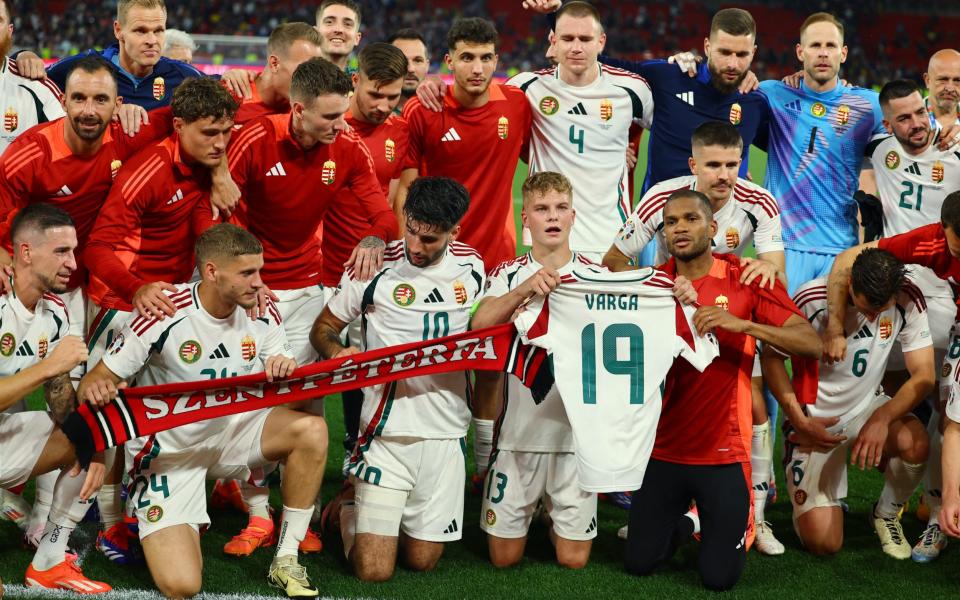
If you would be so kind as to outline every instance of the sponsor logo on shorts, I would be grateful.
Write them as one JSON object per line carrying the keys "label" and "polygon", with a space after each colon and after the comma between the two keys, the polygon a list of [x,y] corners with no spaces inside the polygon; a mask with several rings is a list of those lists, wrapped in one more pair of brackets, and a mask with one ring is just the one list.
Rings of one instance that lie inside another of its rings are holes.
{"label": "sponsor logo on shorts", "polygon": [[335,182],[336,172],[336,163],[332,160],[328,160],[324,162],[322,169],[322,180],[326,185],[331,185]]}
{"label": "sponsor logo on shorts", "polygon": [[38,346],[37,355],[39,359],[43,359],[46,357],[48,349],[48,339],[45,335],[40,337],[38,341]]}
{"label": "sponsor logo on shorts", "polygon": [[942,365],[941,374],[941,378],[945,378],[949,377],[952,370],[952,367],[950,363],[945,363]]}
{"label": "sponsor logo on shorts", "polygon": [[892,150],[886,154],[885,159],[885,165],[887,168],[892,170],[897,168],[900,164],[900,159],[899,155],[896,151]]}
{"label": "sponsor logo on shorts", "polygon": [[794,495],[794,500],[797,505],[802,505],[806,502],[807,498],[807,493],[801,489],[797,489]]}
{"label": "sponsor logo on shorts", "polygon": [[454,294],[456,299],[457,303],[462,305],[466,303],[468,299],[468,294],[465,286],[462,281],[456,280],[453,285]]}
{"label": "sponsor logo on shorts", "polygon": [[7,332],[0,336],[0,353],[4,356],[10,356],[12,353],[16,345],[16,341],[15,336],[11,333]]}
{"label": "sponsor logo on shorts", "polygon": [[727,296],[721,294],[716,297],[714,302],[715,306],[716,306],[726,311],[729,305],[729,300]]}
{"label": "sponsor logo on shorts", "polygon": [[157,100],[161,100],[165,95],[166,90],[165,87],[165,80],[161,77],[156,77],[153,82],[152,87],[153,97]]}
{"label": "sponsor logo on shorts", "polygon": [[726,243],[729,248],[733,249],[737,248],[740,244],[741,240],[739,230],[733,227],[727,229],[725,235],[725,239]]}
{"label": "sponsor logo on shorts", "polygon": [[848,123],[850,115],[850,107],[847,105],[841,105],[837,110],[836,114],[837,120],[838,125],[844,125]]}
{"label": "sponsor logo on shorts", "polygon": [[540,111],[547,116],[551,116],[559,110],[559,102],[554,96],[546,96],[541,99],[538,106]]}
{"label": "sponsor logo on shorts", "polygon": [[256,357],[257,353],[256,343],[253,337],[249,336],[245,336],[241,342],[241,354],[244,360],[249,361],[253,360]]}
{"label": "sponsor logo on shorts", "polygon": [[12,107],[8,107],[4,115],[4,129],[9,132],[16,130],[19,124],[19,120],[17,111]]}
{"label": "sponsor logo on shorts", "polygon": [[178,353],[181,360],[186,363],[189,364],[195,363],[200,357],[202,353],[201,345],[196,340],[187,340],[180,345]]}
{"label": "sponsor logo on shorts", "polygon": [[509,121],[505,116],[501,116],[498,120],[497,129],[497,134],[500,139],[505,140],[508,138],[509,130]]}
{"label": "sponsor logo on shorts", "polygon": [[488,509],[485,514],[485,519],[487,526],[494,526],[497,520],[497,517],[493,509]]}
{"label": "sponsor logo on shorts", "polygon": [[601,101],[600,106],[600,116],[603,121],[608,121],[612,118],[613,114],[613,105],[610,100],[605,98]]}
{"label": "sponsor logo on shorts", "polygon": [[401,283],[396,286],[393,291],[392,294],[393,299],[396,304],[402,307],[406,307],[410,305],[415,301],[416,295],[414,288],[410,285],[405,283]]}
{"label": "sponsor logo on shorts", "polygon": [[147,510],[146,517],[149,522],[155,523],[162,519],[163,515],[163,509],[159,506],[154,505]]}
{"label": "sponsor logo on shorts", "polygon": [[819,102],[815,102],[811,108],[811,112],[815,117],[822,118],[826,114],[827,110],[824,104]]}
{"label": "sponsor logo on shorts", "polygon": [[742,106],[738,103],[734,103],[731,107],[729,114],[729,120],[731,124],[735,125],[739,125],[742,120]]}
{"label": "sponsor logo on shorts", "polygon": [[879,321],[878,331],[881,341],[886,341],[891,338],[893,332],[893,328],[892,321],[889,317],[883,316]]}

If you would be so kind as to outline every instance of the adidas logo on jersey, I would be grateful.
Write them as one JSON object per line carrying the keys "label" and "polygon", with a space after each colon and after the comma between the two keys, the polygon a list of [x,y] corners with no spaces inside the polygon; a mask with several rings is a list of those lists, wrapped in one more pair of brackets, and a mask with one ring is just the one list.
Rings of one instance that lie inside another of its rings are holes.
{"label": "adidas logo on jersey", "polygon": [[568,111],[568,114],[582,115],[586,115],[587,112],[582,102],[578,102],[573,108]]}
{"label": "adidas logo on jersey", "polygon": [[442,296],[440,292],[437,288],[434,288],[424,301],[426,303],[440,303],[444,302],[444,298]]}
{"label": "adidas logo on jersey", "polygon": [[223,343],[220,343],[214,351],[209,355],[208,359],[214,359],[229,358],[230,356],[226,348]]}
{"label": "adidas logo on jersey", "polygon": [[676,97],[682,101],[692,106],[694,105],[694,92],[689,91],[687,92],[676,93]]}
{"label": "adidas logo on jersey", "polygon": [[169,205],[173,204],[184,198],[182,190],[178,188],[176,192],[170,200],[165,204]]}
{"label": "adidas logo on jersey", "polygon": [[458,531],[458,527],[456,519],[453,519],[453,520],[446,530],[442,533],[446,534],[453,533]]}
{"label": "adidas logo on jersey", "polygon": [[455,128],[451,127],[442,137],[441,140],[442,142],[457,141],[461,141],[461,138]]}
{"label": "adidas logo on jersey", "polygon": [[917,162],[913,162],[910,166],[904,169],[905,172],[918,176],[921,175],[921,171]]}
{"label": "adidas logo on jersey", "polygon": [[16,352],[16,356],[34,356],[34,352],[28,343],[25,340],[21,345]]}
{"label": "adidas logo on jersey", "polygon": [[874,337],[872,333],[865,324],[853,337],[854,340],[870,338]]}
{"label": "adidas logo on jersey", "polygon": [[798,100],[793,101],[788,103],[783,106],[789,110],[798,112],[802,112],[802,103]]}
{"label": "adidas logo on jersey", "polygon": [[66,185],[63,185],[61,189],[56,192],[55,197],[64,197],[73,194],[72,190]]}
{"label": "adidas logo on jersey", "polygon": [[286,176],[286,173],[282,165],[283,164],[279,162],[271,168],[266,174],[266,176]]}

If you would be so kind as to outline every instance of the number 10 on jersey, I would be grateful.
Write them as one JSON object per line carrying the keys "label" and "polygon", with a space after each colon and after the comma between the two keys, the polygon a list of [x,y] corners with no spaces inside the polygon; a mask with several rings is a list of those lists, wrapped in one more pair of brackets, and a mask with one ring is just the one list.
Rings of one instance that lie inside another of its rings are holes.
{"label": "number 10 on jersey", "polygon": [[[627,323],[614,323],[603,329],[600,342],[600,362],[606,372],[612,375],[629,376],[630,404],[644,404],[644,337],[641,328],[635,324]],[[583,400],[584,404],[597,404],[597,333],[595,324],[588,324],[581,332],[582,378]]]}

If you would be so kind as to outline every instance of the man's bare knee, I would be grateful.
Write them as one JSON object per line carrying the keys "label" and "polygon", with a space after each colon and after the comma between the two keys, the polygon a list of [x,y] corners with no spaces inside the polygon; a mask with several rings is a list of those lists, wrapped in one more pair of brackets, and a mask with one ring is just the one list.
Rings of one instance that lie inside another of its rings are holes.
{"label": "man's bare knee", "polygon": [[444,544],[437,542],[428,542],[420,540],[415,540],[404,536],[403,540],[401,545],[404,565],[411,570],[419,572],[424,572],[433,570],[438,563],[443,553]]}
{"label": "man's bare knee", "polygon": [[394,565],[374,560],[366,560],[354,553],[353,567],[355,576],[360,580],[366,582],[385,582],[392,578],[394,570]]}
{"label": "man's bare knee", "polygon": [[558,565],[572,569],[581,569],[586,567],[588,563],[592,546],[592,541],[575,541],[557,537],[556,545],[556,554]]}
{"label": "man's bare knee", "polygon": [[167,598],[175,599],[190,598],[197,595],[201,590],[201,580],[190,581],[193,578],[175,577],[155,578],[155,583],[159,591]]}

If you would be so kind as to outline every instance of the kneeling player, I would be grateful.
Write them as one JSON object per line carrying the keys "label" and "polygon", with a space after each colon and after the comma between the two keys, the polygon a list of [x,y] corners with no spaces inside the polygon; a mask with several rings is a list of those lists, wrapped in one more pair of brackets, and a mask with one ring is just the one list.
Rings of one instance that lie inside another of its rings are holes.
{"label": "kneeling player", "polygon": [[[348,469],[355,486],[355,504],[344,502],[340,519],[344,548],[358,578],[369,581],[385,581],[393,575],[399,547],[404,565],[419,572],[433,569],[443,553],[443,543],[462,538],[465,471],[463,447],[471,416],[467,401],[470,382],[467,373],[456,372],[412,378],[364,389],[360,438]],[[484,270],[481,256],[471,247],[454,241],[470,200],[464,187],[448,178],[426,177],[413,182],[403,209],[406,219],[404,239],[387,245],[383,268],[369,281],[358,280],[355,268],[346,270],[339,290],[314,324],[311,341],[320,354],[328,358],[356,353],[358,349],[341,345],[340,332],[362,314],[365,349],[369,350],[463,332],[467,329],[471,306],[484,287]]]}
{"label": "kneeling player", "polygon": [[[552,523],[550,533],[559,564],[573,568],[583,568],[587,563],[596,529],[597,495],[583,491],[579,486],[572,430],[556,387],[538,407],[529,392],[514,375],[507,375],[508,379],[495,438],[495,448],[485,481],[480,526],[487,534],[491,562],[498,567],[512,566],[522,559],[528,532],[538,502],[542,500]],[[562,174],[546,171],[531,176],[523,185],[522,222],[531,233],[533,244],[531,252],[502,264],[493,271],[471,323],[471,328],[482,328],[509,321],[520,306],[533,296],[549,294],[559,283],[560,277],[578,267],[592,262],[569,249],[569,237],[575,218],[571,183]]]}
{"label": "kneeling player", "polygon": [[[843,543],[843,513],[840,503],[847,493],[846,466],[847,450],[851,452],[851,463],[862,469],[884,465],[885,486],[873,510],[873,523],[885,553],[897,559],[911,558],[911,547],[904,536],[898,513],[921,479],[928,450],[928,440],[924,425],[909,412],[934,388],[934,356],[923,294],[905,275],[904,265],[885,250],[866,249],[855,259],[847,282],[849,306],[844,324],[847,347],[845,359],[822,366],[816,403],[801,409],[792,390],[781,356],[766,351],[762,358],[769,385],[786,412],[787,449],[784,457],[787,483],[793,503],[793,522],[803,545],[814,554],[838,553]],[[794,301],[820,333],[824,332],[827,315],[827,280],[820,277],[798,288]],[[895,341],[901,344],[909,378],[891,399],[878,389]]]}
{"label": "kneeling player", "polygon": [[[77,244],[76,229],[67,213],[48,204],[36,203],[23,208],[12,221],[14,275],[11,282],[12,290],[0,295],[0,460],[0,487],[16,487],[39,475],[61,469],[53,489],[52,506],[36,553],[26,573],[25,582],[28,587],[74,590],[83,593],[100,593],[110,591],[110,585],[85,578],[72,555],[65,554],[70,534],[85,514],[103,479],[102,457],[91,465],[85,478],[67,472],[75,463],[74,448],[57,425],[75,408],[76,397],[70,379],[69,371],[86,361],[87,352],[82,340],[67,334],[70,324],[65,303],[55,294],[64,292],[77,265],[74,254]],[[41,385],[50,411],[30,411],[13,414],[4,412]]]}
{"label": "kneeling player", "polygon": [[[268,582],[292,597],[318,596],[297,558],[297,549],[306,532],[326,460],[327,432],[324,419],[279,407],[198,422],[128,442],[124,448],[133,484],[131,495],[146,561],[157,586],[167,597],[189,597],[200,592],[202,563],[198,529],[210,521],[206,512],[204,479],[211,476],[248,480],[262,474],[264,468],[278,461],[286,465],[281,489],[284,506],[277,552],[269,569]],[[81,382],[80,398],[102,401],[89,388],[101,379],[117,383],[134,375],[146,385],[243,375],[264,370],[270,380],[288,376],[296,366],[275,307],[270,304],[266,318],[251,320],[245,312],[255,306],[262,284],[263,247],[249,232],[230,224],[219,224],[203,233],[196,242],[196,260],[202,279],[199,283],[180,285],[168,295],[176,308],[174,316],[163,320],[134,314],[106,355]]]}

